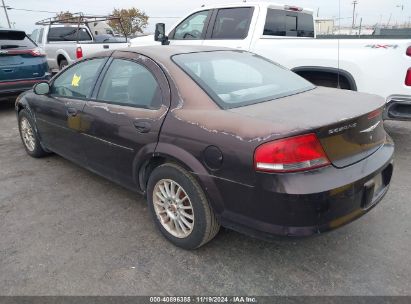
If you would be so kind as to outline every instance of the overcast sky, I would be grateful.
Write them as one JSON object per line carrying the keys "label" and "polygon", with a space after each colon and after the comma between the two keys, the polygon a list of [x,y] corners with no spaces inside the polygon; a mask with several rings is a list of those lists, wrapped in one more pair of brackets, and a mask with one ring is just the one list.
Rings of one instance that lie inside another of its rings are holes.
{"label": "overcast sky", "polygon": [[[203,4],[224,3],[231,3],[236,1],[230,0],[174,0],[170,1],[152,0],[4,0],[6,5],[13,8],[24,9],[41,10],[55,12],[61,11],[82,12],[90,14],[109,14],[114,8],[126,8],[135,7],[143,10],[151,17],[183,17],[190,11],[199,7]],[[358,16],[363,18],[363,24],[367,24],[371,25],[381,21],[386,24],[391,15],[391,24],[408,22],[411,15],[411,0],[358,0],[359,3],[357,7]],[[339,14],[338,5],[338,0],[278,0],[277,3],[283,3],[311,8],[315,10],[319,9],[319,17],[332,17],[337,18]],[[38,12],[32,12],[13,10],[8,10],[11,23],[15,22],[15,27],[21,29],[25,30],[30,33],[35,27],[34,22],[54,15],[52,13]],[[341,0],[341,12],[342,24],[351,24],[352,4],[353,0]],[[179,19],[169,18],[150,18],[150,25],[147,30],[150,31],[156,22],[165,22],[168,27],[172,26]],[[6,26],[7,25],[3,9],[1,7],[0,14],[0,26]],[[403,10],[398,6],[404,6]]]}

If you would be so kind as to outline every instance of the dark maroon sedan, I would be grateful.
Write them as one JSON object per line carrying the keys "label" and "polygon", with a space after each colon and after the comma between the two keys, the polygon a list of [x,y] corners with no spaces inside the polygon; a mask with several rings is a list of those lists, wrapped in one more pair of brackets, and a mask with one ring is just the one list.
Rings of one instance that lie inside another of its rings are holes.
{"label": "dark maroon sedan", "polygon": [[259,236],[306,236],[337,228],[361,216],[374,207],[386,194],[392,175],[394,145],[384,129],[382,121],[383,98],[355,92],[316,87],[290,71],[262,57],[243,51],[205,47],[155,46],[102,53],[74,64],[48,82],[37,84],[32,91],[22,94],[16,102],[21,137],[29,156],[38,157],[54,152],[132,190],[145,194],[154,220],[165,237],[176,245],[188,249],[196,248],[211,240],[222,226]]}

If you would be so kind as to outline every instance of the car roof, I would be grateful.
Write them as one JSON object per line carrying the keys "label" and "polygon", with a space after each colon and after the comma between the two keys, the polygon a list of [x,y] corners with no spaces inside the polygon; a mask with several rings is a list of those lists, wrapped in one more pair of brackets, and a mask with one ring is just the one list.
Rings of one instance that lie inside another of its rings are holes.
{"label": "car roof", "polygon": [[120,49],[116,51],[111,51],[101,52],[88,58],[106,56],[111,56],[115,52],[121,51],[122,52],[130,52],[142,55],[147,57],[167,67],[171,62],[171,57],[175,55],[182,54],[203,52],[226,51],[234,50],[234,49],[222,47],[204,46],[173,45],[156,45],[152,46],[145,46],[131,47]]}
{"label": "car roof", "polygon": [[177,45],[157,45],[153,46],[130,47],[126,49],[128,51],[138,53],[145,56],[149,57],[153,59],[169,58],[175,55],[180,54],[192,53],[201,52],[208,52],[226,50],[230,50],[230,48],[223,47],[205,46],[199,46]]}

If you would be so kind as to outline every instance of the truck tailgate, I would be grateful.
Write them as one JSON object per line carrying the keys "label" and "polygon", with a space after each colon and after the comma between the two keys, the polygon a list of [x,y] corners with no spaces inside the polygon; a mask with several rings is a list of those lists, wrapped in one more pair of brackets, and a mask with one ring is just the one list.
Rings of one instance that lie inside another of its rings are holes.
{"label": "truck tailgate", "polygon": [[113,50],[121,49],[129,47],[129,43],[122,42],[116,43],[118,42],[111,42],[103,43],[105,42],[99,43],[94,42],[92,43],[80,43],[76,46],[81,48],[83,54],[83,58],[94,54],[99,52]]}

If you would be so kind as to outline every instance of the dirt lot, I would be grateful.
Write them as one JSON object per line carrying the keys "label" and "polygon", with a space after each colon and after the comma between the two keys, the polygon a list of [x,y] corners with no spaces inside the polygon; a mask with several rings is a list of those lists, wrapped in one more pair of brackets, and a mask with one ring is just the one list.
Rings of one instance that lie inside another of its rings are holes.
{"label": "dirt lot", "polygon": [[99,177],[55,155],[40,160],[27,157],[20,141],[12,105],[2,103],[0,107],[0,295],[205,295],[212,294],[239,295],[411,295],[411,123],[386,123],[386,127],[396,142],[396,166],[391,189],[384,201],[365,217],[339,230],[320,236],[301,240],[279,241],[269,243],[253,239],[231,231],[222,230],[215,240],[197,251],[189,252],[178,249],[162,238],[151,222],[144,198]]}

